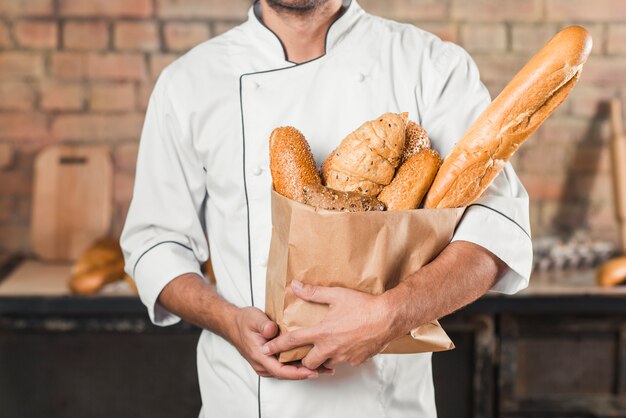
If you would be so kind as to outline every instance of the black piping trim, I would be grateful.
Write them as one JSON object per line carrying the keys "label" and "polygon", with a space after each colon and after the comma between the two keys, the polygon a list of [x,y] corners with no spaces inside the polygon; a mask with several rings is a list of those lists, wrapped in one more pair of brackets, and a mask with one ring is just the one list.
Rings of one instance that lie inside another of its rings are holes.
{"label": "black piping trim", "polygon": [[[314,58],[310,60],[299,63],[294,62],[289,60],[285,46],[276,33],[265,24],[262,19],[259,18],[256,13],[256,7],[260,0],[255,0],[253,6],[253,11],[252,13],[259,23],[275,36],[282,48],[285,61],[293,64],[296,66],[308,63],[316,60],[326,55],[328,43],[328,35],[332,26],[346,13],[352,2],[352,0],[348,4],[347,6],[342,6],[342,11],[329,26],[325,34],[324,47],[324,53],[318,57]],[[250,74],[256,74],[255,72]]]}
{"label": "black piping trim", "polygon": [[[243,103],[243,90],[242,81],[244,76],[276,72],[297,67],[309,63],[313,62],[325,56],[327,51],[327,47],[328,35],[332,26],[344,15],[348,8],[346,6],[345,9],[331,24],[327,30],[325,36],[325,46],[324,53],[320,56],[304,62],[296,63],[288,60],[286,50],[282,42],[278,36],[257,17],[253,10],[254,17],[277,38],[283,50],[285,62],[286,61],[294,65],[268,70],[246,73],[240,75],[239,80],[239,92],[241,117],[242,137],[243,167],[243,175],[245,199],[246,203],[247,221],[248,256],[249,279],[251,303],[254,307],[254,297],[252,275],[250,224],[250,212],[248,191],[247,187],[246,166],[246,157],[245,152],[246,148],[245,139],[245,129]],[[260,393],[261,389],[261,377],[258,375],[257,392],[258,418],[262,418]],[[258,0],[256,0],[253,9],[258,1]]]}
{"label": "black piping trim", "polygon": [[133,268],[133,278],[135,275],[135,271],[137,266],[139,262],[143,256],[154,248],[162,244],[169,243],[173,243],[181,246],[193,252],[192,248],[189,247],[176,241],[164,241],[153,245],[142,253],[137,260]]}
{"label": "black piping trim", "polygon": [[498,210],[486,205],[478,203],[474,203],[469,205],[468,208],[474,206],[479,206],[484,208],[489,209],[501,215],[519,227],[526,236],[530,239],[531,239],[531,237],[529,233],[518,223],[513,219],[507,215],[499,211]]}

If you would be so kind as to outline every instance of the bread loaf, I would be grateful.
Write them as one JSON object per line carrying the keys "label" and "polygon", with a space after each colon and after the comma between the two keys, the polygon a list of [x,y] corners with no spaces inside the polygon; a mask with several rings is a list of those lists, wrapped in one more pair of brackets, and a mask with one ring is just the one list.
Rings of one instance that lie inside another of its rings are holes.
{"label": "bread loaf", "polygon": [[441,156],[434,150],[427,148],[420,150],[411,156],[401,165],[391,183],[383,189],[381,193],[378,195],[378,199],[385,204],[388,210],[403,210],[416,209],[420,204],[422,200],[429,188],[442,162]]}
{"label": "bread loaf", "polygon": [[270,167],[274,189],[282,195],[288,198],[299,202],[304,203],[303,187],[307,184],[314,183],[322,183],[308,143],[301,132],[291,126],[275,128],[270,137]]}
{"label": "bread loaf", "polygon": [[423,149],[431,147],[430,140],[426,132],[422,127],[413,121],[409,121],[406,128],[405,141],[405,146],[401,158],[400,164],[403,164],[410,157]]}
{"label": "bread loaf", "polygon": [[346,212],[379,211],[385,210],[385,206],[376,198],[364,196],[355,192],[343,192],[331,189],[320,184],[315,183],[304,186],[304,197],[305,203],[316,208],[330,210]]}
{"label": "bread loaf", "polygon": [[597,279],[599,285],[607,287],[617,285],[626,282],[626,256],[622,256],[604,263],[598,270]]}
{"label": "bread loaf", "polygon": [[478,118],[446,158],[425,200],[425,207],[430,208],[445,208],[466,206],[478,198],[521,145],[566,98],[578,79],[592,47],[592,40],[587,30],[579,26],[571,26],[558,33],[531,59]]}
{"label": "bread loaf", "polygon": [[78,259],[72,269],[72,275],[70,279],[69,286],[72,291],[77,294],[92,294],[96,293],[105,285],[112,282],[124,280],[125,276],[124,267],[124,260],[121,248],[118,240],[110,238],[103,238],[96,241],[85,250]]}
{"label": "bread loaf", "polygon": [[358,192],[367,196],[375,197],[385,185],[390,183],[400,160],[405,142],[405,133],[408,114],[387,113],[374,120],[366,122],[343,139],[339,146],[324,164],[322,170],[326,186],[336,190]]}

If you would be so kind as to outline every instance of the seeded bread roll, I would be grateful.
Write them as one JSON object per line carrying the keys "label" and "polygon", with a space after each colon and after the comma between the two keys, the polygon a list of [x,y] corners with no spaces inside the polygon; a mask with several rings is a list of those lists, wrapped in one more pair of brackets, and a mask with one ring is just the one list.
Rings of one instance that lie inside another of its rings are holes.
{"label": "seeded bread roll", "polygon": [[381,193],[378,195],[378,199],[385,204],[388,210],[408,210],[417,208],[426,194],[442,163],[442,159],[436,151],[428,148],[421,150],[409,157],[407,161],[402,164],[391,183],[383,189]]}
{"label": "seeded bread roll", "polygon": [[354,191],[369,196],[375,197],[385,185],[390,183],[400,160],[405,142],[405,133],[408,114],[387,113],[382,115],[378,119],[366,122],[346,137],[342,141],[331,157],[327,159],[322,169],[326,186],[341,191]]}
{"label": "seeded bread roll", "polygon": [[566,98],[576,83],[592,48],[592,42],[589,32],[580,26],[570,26],[557,34],[523,67],[498,96],[477,119],[445,159],[426,198],[425,204],[426,208],[448,208],[466,206],[477,199],[499,173],[519,147]]}
{"label": "seeded bread roll", "polygon": [[299,131],[291,126],[275,128],[270,137],[270,169],[272,177],[274,189],[282,195],[288,198],[299,202],[304,203],[304,197],[303,188],[306,184],[317,183],[322,183],[313,157],[309,146],[303,134]]}
{"label": "seeded bread roll", "polygon": [[403,164],[410,157],[423,149],[430,148],[431,146],[430,140],[425,130],[419,125],[413,121],[409,121],[406,128],[405,141],[405,146],[402,155],[400,164]]}
{"label": "seeded bread roll", "polygon": [[346,212],[381,211],[385,210],[384,204],[375,198],[364,196],[355,192],[343,192],[334,190],[317,183],[314,183],[304,186],[304,199],[305,203],[316,208],[330,210]]}

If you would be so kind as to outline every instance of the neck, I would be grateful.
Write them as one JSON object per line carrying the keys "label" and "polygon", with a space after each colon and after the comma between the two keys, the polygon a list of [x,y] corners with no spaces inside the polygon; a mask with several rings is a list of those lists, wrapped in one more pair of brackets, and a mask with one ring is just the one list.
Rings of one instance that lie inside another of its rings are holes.
{"label": "neck", "polygon": [[328,0],[317,4],[307,9],[296,9],[280,6],[280,2],[269,0],[261,0],[261,6],[262,18],[265,25],[276,34],[284,46],[288,60],[297,63],[305,62],[322,56],[325,52],[325,46],[326,34],[330,26],[337,18],[341,12],[342,0]]}

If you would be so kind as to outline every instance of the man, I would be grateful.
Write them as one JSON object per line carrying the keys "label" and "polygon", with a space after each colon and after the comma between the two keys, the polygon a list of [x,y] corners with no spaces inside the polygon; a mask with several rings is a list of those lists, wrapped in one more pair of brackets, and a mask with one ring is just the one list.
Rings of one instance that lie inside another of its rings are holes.
{"label": "man", "polygon": [[[510,166],[506,168],[476,204],[468,208],[449,246],[434,260],[397,287],[377,297],[341,288],[314,288],[294,282],[293,292],[303,299],[331,305],[323,324],[277,337],[277,326],[264,315],[265,275],[271,233],[268,137],[275,127],[292,124],[306,134],[318,163],[356,126],[383,113],[406,111],[427,130],[435,148],[444,156],[490,101],[473,62],[463,50],[417,28],[367,15],[354,0],[262,0],[251,7],[248,21],[223,35],[199,45],[163,71],[151,97],[140,144],[134,195],[122,237],[128,272],[134,278],[154,324],[169,325],[183,318],[204,328],[198,346],[198,371],[203,404],[201,416],[222,417],[380,417],[436,417],[430,360],[431,354],[399,355],[376,355],[387,343],[417,325],[445,315],[478,298],[490,289],[511,294],[527,285],[531,263],[527,195]],[[300,365],[281,365],[273,354],[308,343],[314,347]],[[210,256],[218,285],[216,290],[203,280],[198,265]]]}

